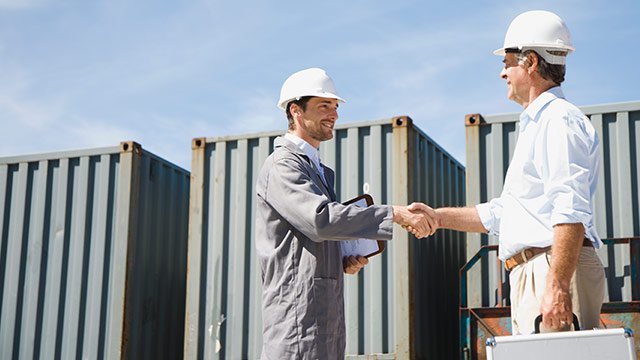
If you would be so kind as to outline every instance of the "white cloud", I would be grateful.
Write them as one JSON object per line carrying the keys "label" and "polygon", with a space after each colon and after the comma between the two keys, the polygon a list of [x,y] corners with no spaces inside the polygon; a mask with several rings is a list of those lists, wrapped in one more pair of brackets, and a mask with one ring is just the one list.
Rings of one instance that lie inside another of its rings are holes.
{"label": "white cloud", "polygon": [[29,101],[16,99],[12,97],[4,95],[0,95],[0,115],[6,122],[6,126],[3,130],[10,133],[14,128],[23,126],[33,130],[37,130],[42,129],[55,120],[60,112],[58,105],[52,106],[44,106],[40,104],[30,103]]}
{"label": "white cloud", "polygon": [[132,139],[135,134],[119,125],[98,120],[76,116],[64,103],[60,102],[17,101],[5,96],[0,96],[0,116],[3,120],[2,131],[0,131],[0,156],[57,151],[67,149],[75,149],[118,145],[120,141]]}
{"label": "white cloud", "polygon": [[79,148],[90,147],[112,146],[118,144],[122,141],[131,140],[135,140],[136,134],[132,129],[122,127],[122,126],[92,119],[86,118],[73,118],[63,124],[60,128],[68,142],[73,142],[74,146]]}
{"label": "white cloud", "polygon": [[230,116],[230,124],[227,130],[232,131],[228,134],[239,134],[251,132],[269,131],[276,130],[286,130],[287,126],[287,121],[283,111],[279,110],[276,106],[277,96],[273,91],[262,90],[258,90],[241,102],[242,108],[237,115]]}

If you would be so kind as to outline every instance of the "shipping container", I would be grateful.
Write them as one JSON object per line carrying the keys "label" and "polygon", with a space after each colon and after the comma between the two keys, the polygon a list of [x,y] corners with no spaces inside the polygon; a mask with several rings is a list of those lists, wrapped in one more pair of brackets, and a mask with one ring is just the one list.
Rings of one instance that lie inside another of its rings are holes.
{"label": "shipping container", "polygon": [[189,179],[188,172],[144,150],[135,142],[123,142],[118,146],[85,150],[0,158],[0,359],[178,359],[182,357],[185,301]]}
{"label": "shipping container", "polygon": [[[640,285],[636,271],[639,266],[632,266],[631,260],[640,256],[632,238],[640,236],[640,101],[580,107],[582,111],[589,117],[600,139],[600,163],[598,184],[594,200],[594,220],[599,236],[603,239],[612,239],[597,251],[605,267],[607,286],[604,311],[610,311],[630,321],[625,326],[636,329],[639,316],[636,302],[640,299]],[[469,206],[484,202],[500,195],[507,169],[512,157],[519,131],[518,113],[487,116],[472,114],[466,116],[466,201]],[[465,274],[467,289],[461,301],[461,337],[463,352],[471,346],[466,340],[473,338],[473,318],[484,312],[492,319],[505,320],[495,314],[503,312],[500,307],[509,305],[509,290],[507,276],[492,247],[498,243],[497,237],[477,234],[467,234],[467,257],[479,262]]]}
{"label": "shipping container", "polygon": [[[260,356],[262,339],[261,276],[255,253],[255,181],[263,162],[272,151],[274,139],[284,132],[271,132],[241,136],[194,139],[190,202],[185,353],[185,359],[254,359]],[[369,264],[356,276],[345,275],[345,300],[348,358],[410,358],[451,359],[458,355],[458,271],[465,259],[463,234],[451,231],[440,231],[432,238],[417,240],[396,225],[393,237],[382,254],[372,258]],[[404,204],[420,200],[433,206],[464,205],[464,167],[413,124],[411,118],[403,117],[337,126],[332,140],[321,143],[320,156],[324,164],[336,170],[336,193],[342,202],[364,193],[370,193],[377,204]]]}

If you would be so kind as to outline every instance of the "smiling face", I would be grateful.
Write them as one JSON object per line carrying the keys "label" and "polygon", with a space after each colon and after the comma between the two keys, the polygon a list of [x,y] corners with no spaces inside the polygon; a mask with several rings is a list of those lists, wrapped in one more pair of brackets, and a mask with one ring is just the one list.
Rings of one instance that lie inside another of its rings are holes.
{"label": "smiling face", "polygon": [[313,146],[319,148],[320,142],[333,139],[333,128],[338,118],[337,108],[338,108],[338,100],[334,99],[317,97],[312,97],[307,103],[304,110],[298,105],[291,105],[291,114],[293,115],[296,126],[293,133]]}
{"label": "smiling face", "polygon": [[529,67],[519,61],[517,55],[513,53],[506,53],[503,60],[504,66],[499,76],[505,80],[506,80],[508,89],[508,98],[525,107],[529,100],[531,84],[531,79],[529,75]]}

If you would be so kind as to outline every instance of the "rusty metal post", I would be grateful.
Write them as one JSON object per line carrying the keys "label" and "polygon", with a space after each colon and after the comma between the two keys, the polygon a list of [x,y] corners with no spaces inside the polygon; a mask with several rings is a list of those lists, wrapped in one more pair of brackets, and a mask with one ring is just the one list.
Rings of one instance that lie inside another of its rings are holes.
{"label": "rusty metal post", "polygon": [[200,332],[198,328],[199,316],[200,285],[202,238],[204,210],[204,198],[203,194],[204,188],[205,156],[206,138],[195,138],[192,142],[192,163],[190,187],[189,218],[189,224],[188,239],[186,303],[185,316],[185,332],[184,353],[185,359],[197,359],[198,353],[198,335]]}
{"label": "rusty metal post", "polygon": [[[396,355],[398,360],[409,359],[415,359],[414,339],[415,335],[414,328],[413,265],[411,246],[408,233],[396,224],[394,228],[393,240],[394,252],[394,265],[396,269],[395,288],[396,304],[395,325]],[[412,153],[413,149],[412,140],[410,136],[410,131],[412,127],[412,120],[406,116],[393,118],[393,163],[394,185],[392,198],[393,204],[407,204],[413,191],[412,179],[413,159]]]}
{"label": "rusty metal post", "polygon": [[632,301],[640,301],[640,280],[639,276],[640,266],[640,237],[629,238],[630,254],[630,272],[632,287]]}
{"label": "rusty metal post", "polygon": [[[470,114],[465,116],[466,150],[466,206],[472,206],[481,203],[480,164],[480,126],[484,121],[480,114]],[[481,272],[478,268],[468,274],[468,307],[474,307],[481,306],[482,302],[482,283]],[[466,233],[466,246],[467,260],[479,251],[481,246],[481,235],[478,233]]]}
{"label": "rusty metal post", "polygon": [[126,357],[129,333],[129,320],[132,316],[133,307],[131,302],[134,301],[128,295],[132,293],[129,288],[133,282],[133,262],[135,258],[135,250],[136,228],[138,223],[137,216],[139,197],[140,171],[139,166],[142,150],[140,145],[132,141],[128,141],[120,143],[120,158],[121,168],[118,180],[118,187],[119,191],[117,201],[116,208],[122,210],[115,219],[115,234],[113,248],[115,259],[127,259],[127,267],[114,267],[113,277],[114,291],[122,295],[115,297],[114,308],[122,309],[122,320],[115,317],[110,317],[111,323],[107,328],[110,332],[109,339],[120,339],[105,345],[109,349],[105,351],[107,358],[119,358]]}

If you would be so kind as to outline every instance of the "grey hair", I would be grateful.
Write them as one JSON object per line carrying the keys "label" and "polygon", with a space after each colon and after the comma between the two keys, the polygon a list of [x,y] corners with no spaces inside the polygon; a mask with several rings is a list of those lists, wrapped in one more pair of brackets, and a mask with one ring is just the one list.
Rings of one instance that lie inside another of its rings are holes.
{"label": "grey hair", "polygon": [[555,84],[559,85],[565,80],[566,66],[564,65],[550,64],[541,56],[534,50],[525,50],[524,52],[520,52],[516,54],[519,64],[526,64],[528,61],[528,55],[532,53],[538,58],[538,71],[541,77],[547,80],[552,80]]}

